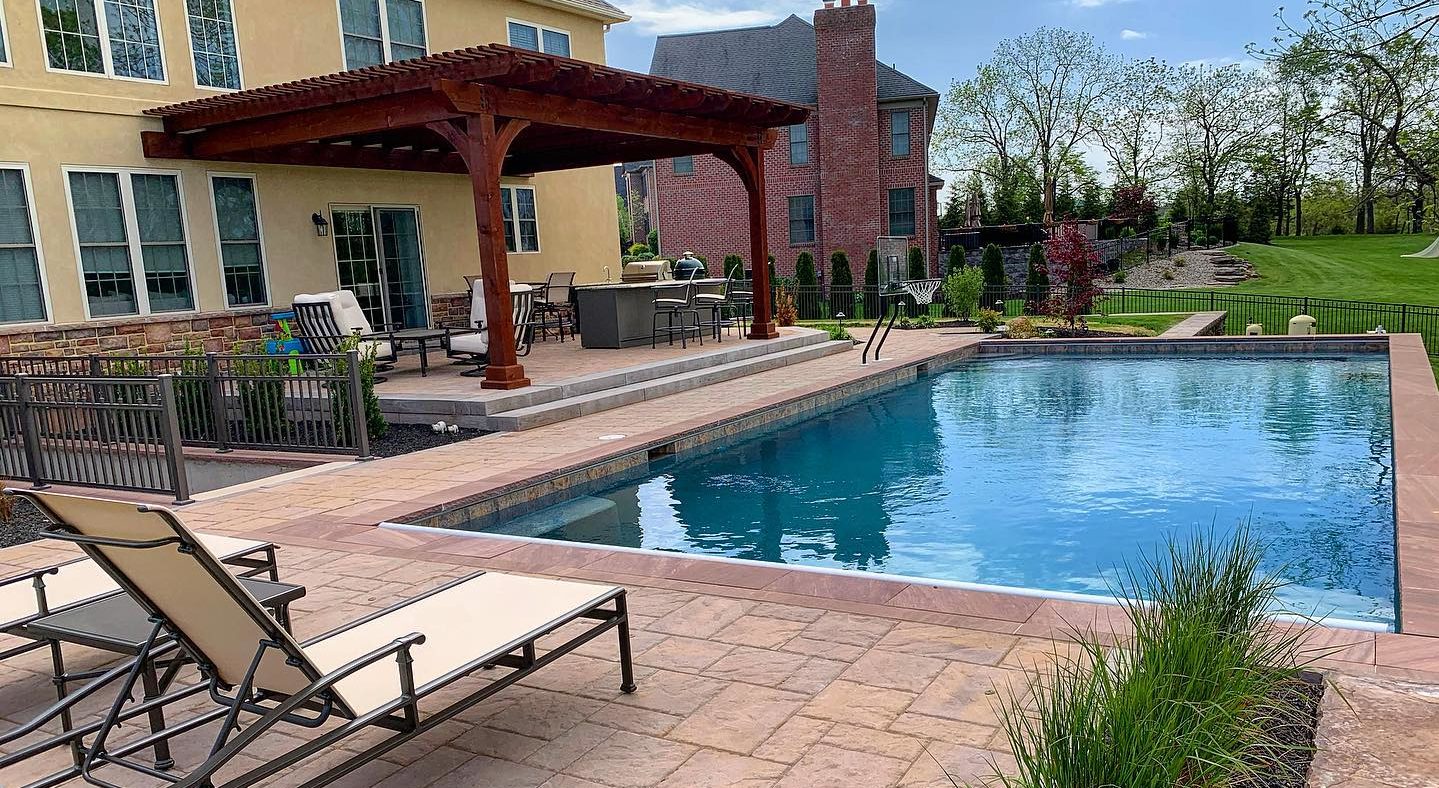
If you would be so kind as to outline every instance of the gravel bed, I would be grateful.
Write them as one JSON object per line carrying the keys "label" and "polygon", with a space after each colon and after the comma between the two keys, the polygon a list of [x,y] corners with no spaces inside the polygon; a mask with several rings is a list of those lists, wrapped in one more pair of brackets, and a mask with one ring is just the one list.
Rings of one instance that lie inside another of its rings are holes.
{"label": "gravel bed", "polygon": [[[1214,280],[1215,268],[1212,257],[1203,253],[1191,251],[1181,253],[1167,259],[1158,259],[1127,270],[1125,283],[1115,283],[1112,276],[1105,280],[1106,284],[1145,289],[1217,288],[1232,286]],[[1164,279],[1164,271],[1169,271],[1174,279]],[[1177,265],[1180,260],[1184,265]]]}
{"label": "gravel bed", "polygon": [[482,430],[462,428],[458,433],[436,433],[429,424],[395,424],[391,423],[384,437],[371,441],[371,452],[380,457],[391,457],[446,445],[483,436],[488,433]]}
{"label": "gravel bed", "polygon": [[27,500],[16,499],[9,519],[0,520],[0,548],[23,544],[40,538],[40,531],[49,525],[49,521]]}

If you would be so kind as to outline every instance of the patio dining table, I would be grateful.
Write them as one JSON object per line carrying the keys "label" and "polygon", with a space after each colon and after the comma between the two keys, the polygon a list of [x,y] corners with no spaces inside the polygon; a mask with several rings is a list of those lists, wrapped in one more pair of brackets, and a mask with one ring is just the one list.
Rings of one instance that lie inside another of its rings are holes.
{"label": "patio dining table", "polygon": [[[427,377],[428,371],[428,353],[431,347],[439,347],[439,341],[446,336],[447,330],[443,328],[413,328],[396,331],[386,336],[396,344],[396,351],[402,349],[405,343],[414,343],[418,349],[421,377]],[[470,333],[474,333],[475,329],[453,329],[448,329],[448,334],[452,336]]]}

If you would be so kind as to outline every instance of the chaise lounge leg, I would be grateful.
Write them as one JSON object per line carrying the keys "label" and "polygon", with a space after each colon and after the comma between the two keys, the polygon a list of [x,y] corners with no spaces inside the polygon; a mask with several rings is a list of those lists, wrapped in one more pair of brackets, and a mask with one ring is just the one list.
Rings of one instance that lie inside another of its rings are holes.
{"label": "chaise lounge leg", "polygon": [[622,592],[616,599],[616,608],[618,615],[618,623],[617,628],[622,676],[621,691],[628,694],[636,691],[637,687],[634,679],[634,675],[626,596]]}

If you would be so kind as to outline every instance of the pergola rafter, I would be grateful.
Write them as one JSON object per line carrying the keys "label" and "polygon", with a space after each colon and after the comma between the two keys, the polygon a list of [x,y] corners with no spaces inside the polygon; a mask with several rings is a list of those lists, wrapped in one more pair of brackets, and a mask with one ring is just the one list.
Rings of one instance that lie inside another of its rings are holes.
{"label": "pergola rafter", "polygon": [[767,338],[777,335],[770,308],[764,199],[763,151],[775,145],[775,128],[803,122],[810,110],[796,105],[503,46],[485,46],[197,100],[148,111],[163,120],[163,130],[141,133],[147,157],[467,174],[471,180],[492,352],[484,387],[513,388],[529,384],[515,356],[499,186],[499,178],[631,161],[710,153],[729,163],[744,183],[749,199],[756,314],[750,337]]}

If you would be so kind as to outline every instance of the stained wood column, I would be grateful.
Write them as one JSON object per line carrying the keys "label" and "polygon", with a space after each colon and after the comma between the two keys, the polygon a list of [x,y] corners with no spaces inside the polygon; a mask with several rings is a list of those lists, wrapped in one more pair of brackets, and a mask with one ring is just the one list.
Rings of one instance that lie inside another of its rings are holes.
{"label": "stained wood column", "polygon": [[754,303],[754,314],[749,339],[772,339],[778,337],[777,325],[773,317],[771,284],[769,276],[765,182],[764,173],[764,148],[757,146],[739,146],[716,153],[717,157],[729,164],[740,177],[748,197],[749,230],[751,238],[752,284]]}
{"label": "stained wood column", "polygon": [[489,362],[481,386],[490,389],[514,389],[532,385],[517,357],[507,255],[503,229],[504,223],[499,181],[504,158],[515,137],[528,125],[528,120],[498,119],[493,114],[473,114],[461,119],[428,124],[430,128],[451,143],[464,160],[471,180],[489,339]]}

